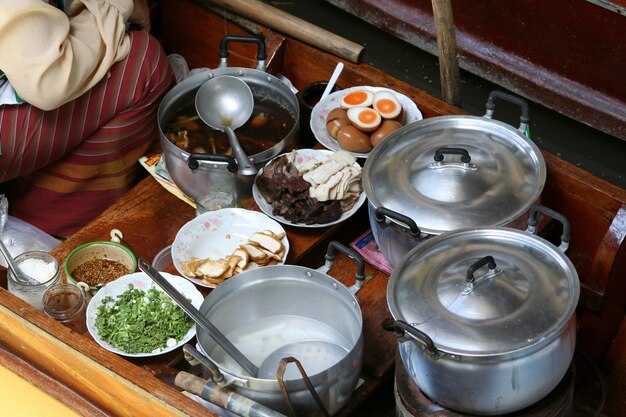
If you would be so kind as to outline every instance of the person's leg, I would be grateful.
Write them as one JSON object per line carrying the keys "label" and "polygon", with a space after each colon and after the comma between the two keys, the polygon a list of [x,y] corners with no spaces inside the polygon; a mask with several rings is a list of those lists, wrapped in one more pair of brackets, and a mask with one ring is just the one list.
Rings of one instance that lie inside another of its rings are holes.
{"label": "person's leg", "polygon": [[[97,216],[132,186],[141,168],[137,161],[159,138],[156,112],[161,99],[172,85],[173,77],[166,56],[157,40],[143,32],[131,32],[131,50],[129,56],[112,67],[109,76],[84,95],[54,111],[46,112],[26,106],[0,110],[0,133],[3,155],[0,159],[0,182],[15,178],[9,200],[11,214],[32,224],[53,235],[69,235]],[[8,139],[7,132],[12,132],[12,138]]]}

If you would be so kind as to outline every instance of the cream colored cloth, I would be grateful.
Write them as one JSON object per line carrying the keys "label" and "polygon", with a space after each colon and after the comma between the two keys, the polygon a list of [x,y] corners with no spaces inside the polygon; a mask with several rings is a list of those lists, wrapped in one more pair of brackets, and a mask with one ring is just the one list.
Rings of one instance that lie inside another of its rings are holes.
{"label": "cream colored cloth", "polygon": [[130,42],[126,32],[126,22],[133,9],[133,0],[74,0],[69,11],[69,16],[62,11],[42,0],[0,0],[0,69],[4,72],[19,96],[27,102],[43,110],[51,110],[82,95],[106,76],[111,66],[129,53]]}

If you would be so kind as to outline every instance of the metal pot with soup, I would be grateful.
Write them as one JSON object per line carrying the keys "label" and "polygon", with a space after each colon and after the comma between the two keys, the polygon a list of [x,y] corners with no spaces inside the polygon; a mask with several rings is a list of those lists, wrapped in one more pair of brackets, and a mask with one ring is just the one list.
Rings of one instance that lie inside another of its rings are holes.
{"label": "metal pot with soup", "polygon": [[198,73],[184,80],[167,93],[160,105],[158,115],[161,148],[167,169],[173,181],[185,194],[194,199],[207,189],[213,187],[228,188],[235,191],[237,204],[250,197],[254,176],[240,173],[225,133],[212,129],[201,121],[195,109],[195,97],[197,90],[208,80],[225,74],[242,79],[251,89],[254,99],[253,113],[247,122],[235,131],[238,140],[254,166],[258,169],[277,155],[293,147],[299,128],[299,106],[295,93],[278,78],[266,72],[264,67],[265,47],[263,41],[256,38],[227,36],[222,40],[223,56],[228,56],[227,47],[229,41],[256,42],[259,48],[257,56],[259,64],[256,69],[246,68],[229,68],[224,57],[218,69]]}

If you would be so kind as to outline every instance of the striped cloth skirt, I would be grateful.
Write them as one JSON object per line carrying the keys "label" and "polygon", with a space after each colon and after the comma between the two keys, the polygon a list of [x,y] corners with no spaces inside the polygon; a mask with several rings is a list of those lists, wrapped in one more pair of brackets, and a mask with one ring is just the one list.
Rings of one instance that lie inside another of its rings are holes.
{"label": "striped cloth skirt", "polygon": [[0,182],[9,199],[10,214],[38,227],[54,236],[68,236],[93,219],[112,204],[134,184],[142,171],[137,159],[158,143],[157,109],[163,96],[173,85],[174,78],[165,53],[157,40],[144,32],[130,32],[131,46],[129,55],[112,67],[108,76],[82,96],[52,111],[43,111],[26,104],[0,107],[0,135],[2,154],[0,158]]}

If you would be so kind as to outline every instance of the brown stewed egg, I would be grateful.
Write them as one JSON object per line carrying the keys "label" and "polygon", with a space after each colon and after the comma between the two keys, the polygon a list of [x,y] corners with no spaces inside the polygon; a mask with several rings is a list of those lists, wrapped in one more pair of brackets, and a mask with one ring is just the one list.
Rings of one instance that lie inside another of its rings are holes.
{"label": "brown stewed egg", "polygon": [[402,109],[402,107],[399,101],[396,96],[391,91],[377,91],[373,99],[373,108],[377,110],[383,118],[388,119],[393,119],[399,116]]}
{"label": "brown stewed egg", "polygon": [[365,106],[363,107],[371,106],[373,102],[374,94],[370,91],[363,89],[359,89],[350,92],[343,96],[340,103],[341,108],[347,109],[358,106]]}
{"label": "brown stewed egg", "polygon": [[371,132],[375,130],[380,126],[382,119],[380,113],[373,109],[369,107],[358,106],[348,109],[347,114],[349,121],[356,127],[360,130],[364,132]]}

